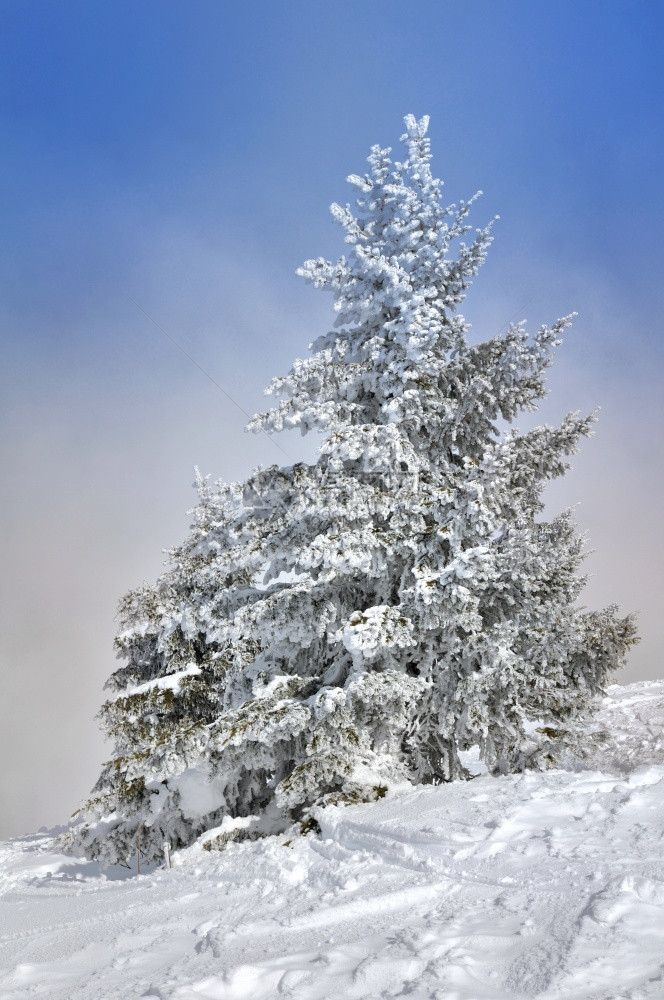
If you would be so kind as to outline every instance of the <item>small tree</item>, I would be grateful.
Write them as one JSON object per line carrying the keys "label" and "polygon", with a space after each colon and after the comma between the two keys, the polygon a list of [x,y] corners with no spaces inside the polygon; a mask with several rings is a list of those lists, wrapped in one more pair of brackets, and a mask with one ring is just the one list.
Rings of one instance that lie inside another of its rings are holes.
{"label": "small tree", "polygon": [[108,680],[113,693],[101,716],[117,747],[70,842],[109,862],[132,854],[138,820],[147,856],[160,856],[164,834],[181,846],[229,816],[301,817],[312,804],[372,797],[390,780],[443,781],[466,776],[458,754],[476,745],[490,768],[506,771],[517,766],[529,718],[556,724],[586,709],[636,638],[632,617],[620,618],[615,608],[589,614],[574,607],[584,581],[579,572],[583,547],[569,514],[542,521],[541,488],[567,468],[567,461],[595,418],[570,413],[558,428],[544,426],[527,433],[498,429],[545,396],[544,376],[568,319],[543,328],[530,340],[521,323],[480,344],[471,345],[459,306],[491,243],[490,225],[466,240],[471,202],[445,208],[429,165],[428,118],[406,117],[405,160],[392,163],[389,149],[372,148],[367,175],[348,178],[358,193],[356,207],[332,205],[332,216],[344,231],[348,252],[336,262],[309,260],[298,273],[335,296],[336,325],[312,345],[312,354],[270,387],[282,403],[252,421],[250,429],[318,431],[323,439],[316,463],[260,469],[242,485],[211,487],[202,479],[192,532],[156,585],[130,593],[121,604],[118,650],[127,663]]}

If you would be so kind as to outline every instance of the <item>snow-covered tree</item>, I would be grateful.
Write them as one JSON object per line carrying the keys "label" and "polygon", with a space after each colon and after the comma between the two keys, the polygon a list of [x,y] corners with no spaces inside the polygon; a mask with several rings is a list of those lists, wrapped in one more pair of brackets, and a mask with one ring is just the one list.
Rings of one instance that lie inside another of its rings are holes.
{"label": "snow-covered tree", "polygon": [[546,481],[562,474],[581,437],[589,435],[594,417],[569,414],[560,425],[522,433],[508,426],[545,395],[545,374],[569,318],[528,336],[521,323],[482,343],[470,344],[460,304],[488,249],[492,226],[474,231],[466,223],[472,201],[445,208],[429,164],[428,118],[406,117],[405,159],[393,163],[389,149],[372,148],[368,174],[348,177],[357,194],[356,207],[332,205],[332,216],[344,231],[348,252],[337,261],[309,260],[298,273],[334,296],[335,325],[269,390],[282,401],[250,423],[251,430],[317,432],[323,437],[317,462],[257,470],[244,484],[211,486],[199,478],[200,499],[191,533],[155,586],[132,591],[121,604],[117,649],[126,662],[109,680],[112,695],[101,714],[116,749],[70,838],[73,847],[110,862],[132,854],[139,822],[146,855],[158,856],[164,836],[181,846],[229,817],[302,818],[313,804],[378,796],[390,780],[443,781],[466,776],[459,754],[477,745],[489,768],[503,772],[519,765],[528,719],[555,724],[587,709],[636,637],[632,617],[620,618],[614,606],[598,613],[580,610],[582,544],[569,513],[544,521],[541,494]]}

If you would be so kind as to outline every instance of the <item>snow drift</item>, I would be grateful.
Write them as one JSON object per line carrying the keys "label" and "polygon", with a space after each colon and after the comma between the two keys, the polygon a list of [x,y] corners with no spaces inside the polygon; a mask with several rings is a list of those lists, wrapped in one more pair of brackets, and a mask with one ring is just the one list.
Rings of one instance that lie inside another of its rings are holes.
{"label": "snow drift", "polygon": [[256,842],[232,843],[222,852],[204,851],[202,841],[174,855],[172,869],[156,868],[137,878],[121,868],[102,873],[95,864],[52,853],[52,839],[45,833],[15,840],[0,849],[0,996],[5,1000],[46,997],[50,1000],[110,1000],[147,997],[175,1000],[323,1000],[369,1000],[399,997],[444,1000],[662,1000],[664,988],[664,682],[610,688],[592,727],[608,733],[585,762],[569,757],[564,770],[477,779],[435,787],[393,789],[378,803],[350,807],[330,806],[316,811],[321,835],[271,837]]}

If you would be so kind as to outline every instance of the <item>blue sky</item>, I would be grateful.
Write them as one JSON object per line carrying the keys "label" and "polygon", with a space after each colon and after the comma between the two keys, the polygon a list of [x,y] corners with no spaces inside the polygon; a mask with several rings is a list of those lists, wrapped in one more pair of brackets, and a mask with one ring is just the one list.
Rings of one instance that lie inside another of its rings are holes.
{"label": "blue sky", "polygon": [[[485,190],[472,216],[477,226],[499,213],[494,249],[464,308],[478,337],[493,335],[518,310],[532,327],[575,309],[581,314],[555,368],[543,417],[556,421],[567,409],[603,407],[597,437],[585,445],[572,474],[550,491],[552,508],[580,501],[577,517],[593,548],[587,601],[641,609],[643,641],[621,681],[662,675],[661,565],[663,256],[660,235],[664,162],[662,39],[664,10],[651,2],[412,2],[339,2],[187,3],[150,0],[105,4],[5,1],[0,12],[0,118],[4,234],[0,266],[3,360],[1,393],[2,525],[8,557],[2,573],[0,661],[5,677],[3,735],[23,763],[5,791],[7,833],[64,820],[88,789],[105,754],[93,717],[114,662],[111,648],[115,603],[124,590],[159,573],[163,548],[181,541],[188,522],[193,464],[224,478],[242,478],[256,464],[282,460],[268,440],[243,434],[244,417],[138,312],[133,297],[250,413],[262,405],[261,390],[330,323],[330,300],[306,288],[293,272],[305,257],[342,253],[341,236],[328,219],[328,203],[350,197],[343,180],[349,172],[361,172],[370,144],[397,145],[404,113],[430,114],[434,164],[451,201]],[[284,445],[296,457],[312,455],[312,444],[289,436]]]}

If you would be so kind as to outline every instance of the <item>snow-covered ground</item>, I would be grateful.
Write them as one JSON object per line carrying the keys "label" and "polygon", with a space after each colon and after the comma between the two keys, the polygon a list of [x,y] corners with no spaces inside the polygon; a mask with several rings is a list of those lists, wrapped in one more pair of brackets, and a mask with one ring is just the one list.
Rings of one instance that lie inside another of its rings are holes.
{"label": "snow-covered ground", "polygon": [[376,804],[320,811],[321,836],[274,837],[212,853],[196,845],[173,856],[173,867],[126,879],[119,870],[100,875],[96,866],[54,854],[46,834],[22,838],[0,846],[0,995],[5,1000],[34,997],[100,1000],[145,997],[179,1000],[266,1000],[272,998],[319,1000],[402,997],[477,1000],[536,998],[546,1000],[663,1000],[664,989],[664,682],[611,688],[596,721],[613,735],[581,768],[475,780],[446,786],[398,790]]}

